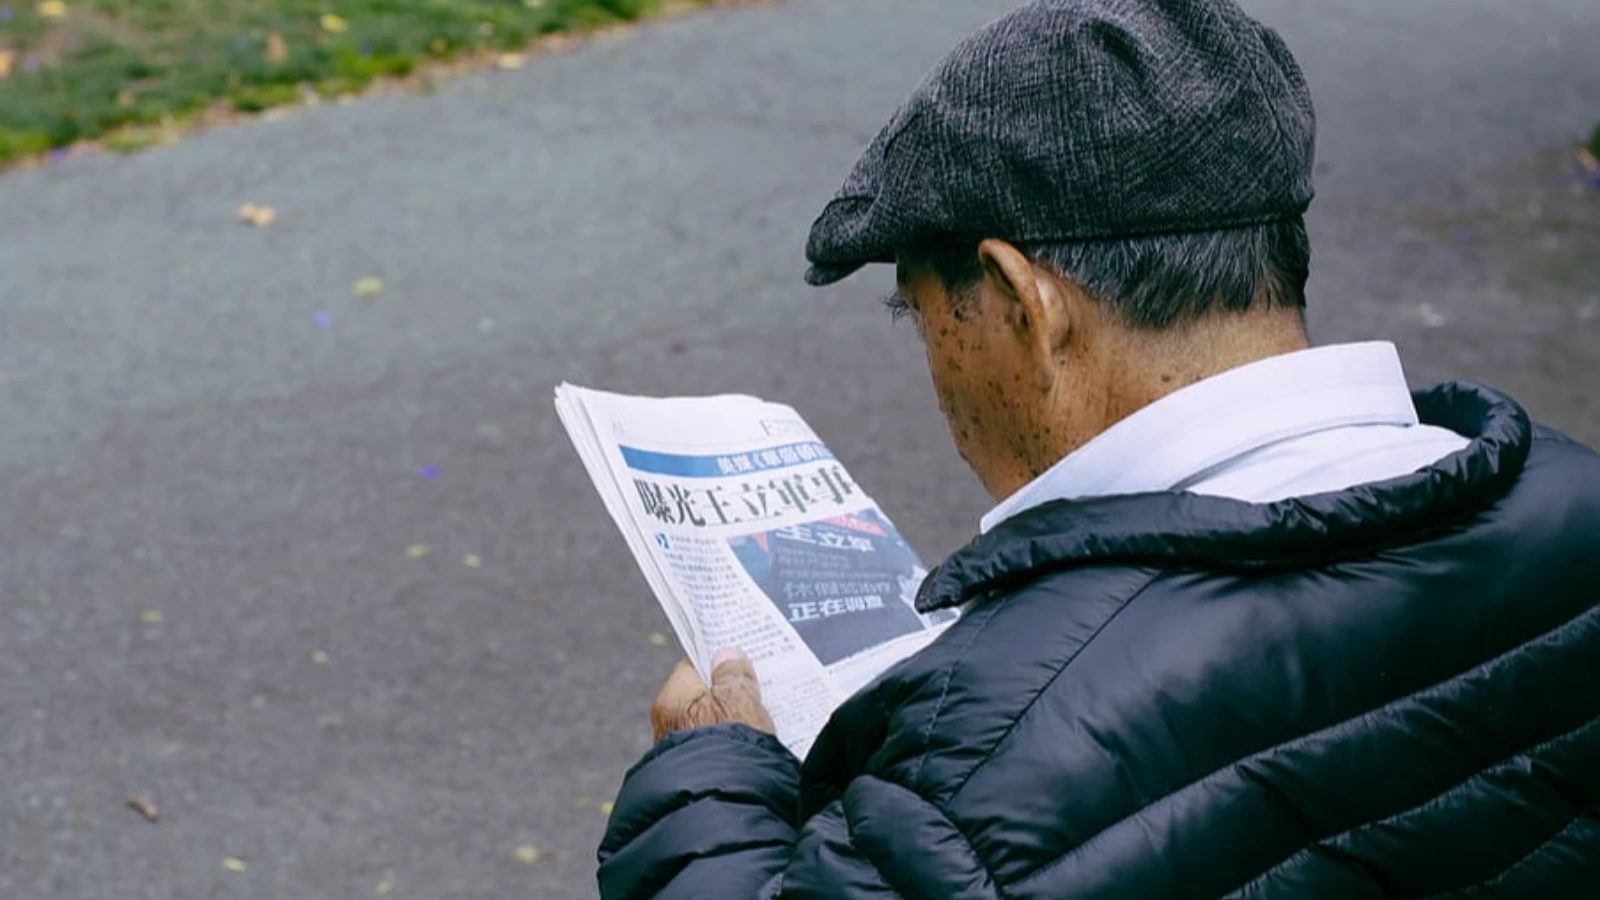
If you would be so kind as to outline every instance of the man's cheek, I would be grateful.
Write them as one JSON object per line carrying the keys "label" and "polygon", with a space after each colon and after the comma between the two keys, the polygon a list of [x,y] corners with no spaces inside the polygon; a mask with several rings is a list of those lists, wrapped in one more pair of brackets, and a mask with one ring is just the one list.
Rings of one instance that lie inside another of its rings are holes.
{"label": "man's cheek", "polygon": [[935,380],[936,393],[941,411],[945,418],[957,450],[961,457],[970,464],[976,461],[977,441],[984,432],[984,424],[981,406],[971,403],[959,382],[944,376]]}

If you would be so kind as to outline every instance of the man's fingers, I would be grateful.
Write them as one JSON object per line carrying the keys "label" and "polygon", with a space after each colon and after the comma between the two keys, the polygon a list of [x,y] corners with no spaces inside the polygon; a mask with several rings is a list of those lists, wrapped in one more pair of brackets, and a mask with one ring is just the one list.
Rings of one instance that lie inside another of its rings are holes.
{"label": "man's fingers", "polygon": [[670,694],[690,699],[696,694],[704,692],[707,687],[690,659],[682,659],[674,666],[662,688],[662,695]]}
{"label": "man's fingers", "polygon": [[650,716],[655,737],[659,739],[679,727],[689,709],[700,698],[706,694],[706,687],[692,663],[686,659],[677,664],[667,678],[651,707]]}
{"label": "man's fingers", "polygon": [[759,683],[753,665],[746,655],[736,650],[718,651],[712,661],[712,685],[708,688],[693,665],[687,660],[679,663],[669,675],[651,707],[650,716],[655,735],[658,740],[675,731],[725,722],[740,722],[771,733],[775,732],[771,717],[762,704]]}

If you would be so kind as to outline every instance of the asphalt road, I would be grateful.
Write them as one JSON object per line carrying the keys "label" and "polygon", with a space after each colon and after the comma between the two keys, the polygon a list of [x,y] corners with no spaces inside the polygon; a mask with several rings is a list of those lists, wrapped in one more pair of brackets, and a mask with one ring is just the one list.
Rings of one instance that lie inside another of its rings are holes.
{"label": "asphalt road", "polygon": [[[947,444],[910,328],[892,328],[875,301],[887,271],[819,293],[800,284],[805,229],[859,150],[928,64],[1006,0],[793,0],[660,22],[510,71],[475,74],[426,96],[383,96],[217,131],[135,158],[84,157],[0,179],[0,896],[9,900],[588,897],[604,802],[647,741],[644,707],[674,654],[649,642],[665,626],[554,419],[549,396],[559,379],[639,392],[751,391],[796,404],[931,558],[971,534],[986,502]],[[1588,0],[1255,1],[1249,6],[1283,31],[1309,72],[1323,124],[1312,317],[1320,340],[1383,336],[1400,341],[1415,381],[1472,377],[1512,390],[1544,421],[1600,442],[1600,192],[1579,183],[1570,151],[1600,112],[1600,5]],[[235,223],[241,202],[273,205],[280,218],[266,230]],[[160,805],[157,824],[125,806],[131,793]],[[353,281],[382,277],[381,295],[353,297]]]}

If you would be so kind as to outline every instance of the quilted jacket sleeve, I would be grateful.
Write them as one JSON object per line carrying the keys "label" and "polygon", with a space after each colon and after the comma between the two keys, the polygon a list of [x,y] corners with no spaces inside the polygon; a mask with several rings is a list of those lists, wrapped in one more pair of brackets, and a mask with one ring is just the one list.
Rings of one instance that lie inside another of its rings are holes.
{"label": "quilted jacket sleeve", "polygon": [[853,846],[841,804],[837,801],[798,828],[800,763],[773,738],[736,724],[680,732],[662,741],[627,774],[599,852],[599,883],[602,900],[760,900],[821,897],[842,898],[896,896],[871,863]]}
{"label": "quilted jacket sleeve", "polygon": [[627,774],[599,851],[599,884],[602,900],[687,900],[691,898],[755,898],[789,860],[796,837],[795,818],[798,807],[799,763],[775,738],[740,725],[720,725],[676,733],[661,741]]}

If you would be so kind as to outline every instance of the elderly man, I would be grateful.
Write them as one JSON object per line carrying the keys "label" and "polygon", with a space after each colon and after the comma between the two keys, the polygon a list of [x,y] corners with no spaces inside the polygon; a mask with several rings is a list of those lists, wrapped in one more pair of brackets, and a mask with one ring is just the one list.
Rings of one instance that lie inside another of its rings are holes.
{"label": "elderly man", "polygon": [[652,712],[661,742],[628,774],[599,854],[602,897],[623,898],[1436,898],[1600,898],[1600,456],[1530,420],[1510,398],[1460,382],[1411,395],[1391,344],[1308,347],[1302,316],[1309,250],[1302,217],[1311,199],[1313,112],[1301,73],[1280,39],[1225,0],[1055,0],[1029,4],[970,37],[926,78],[869,148],[811,233],[811,282],[829,283],[872,261],[898,265],[897,310],[915,320],[956,446],[998,502],[977,538],[938,567],[920,587],[919,609],[964,611],[941,638],[843,704],[802,765],[770,736],[748,661],[726,654],[707,689],[689,669],[673,674]]}

